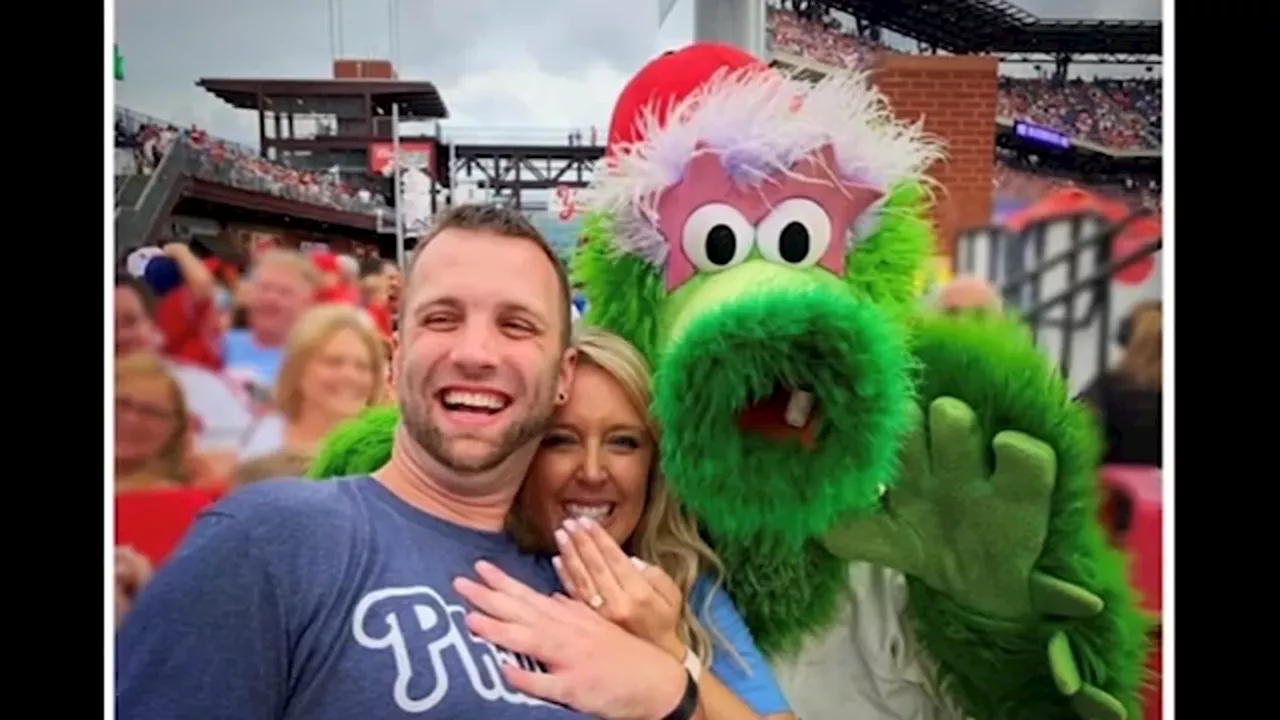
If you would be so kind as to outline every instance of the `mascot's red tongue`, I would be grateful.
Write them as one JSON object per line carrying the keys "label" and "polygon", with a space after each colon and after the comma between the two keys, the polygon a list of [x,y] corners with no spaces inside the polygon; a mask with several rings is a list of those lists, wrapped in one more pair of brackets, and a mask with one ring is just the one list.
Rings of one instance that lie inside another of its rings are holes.
{"label": "mascot's red tongue", "polygon": [[753,403],[740,410],[737,417],[738,427],[745,432],[753,433],[775,441],[798,441],[806,450],[814,451],[817,444],[816,431],[817,427],[816,410],[810,410],[802,415],[802,424],[792,425],[788,418],[796,393],[779,388],[769,397]]}

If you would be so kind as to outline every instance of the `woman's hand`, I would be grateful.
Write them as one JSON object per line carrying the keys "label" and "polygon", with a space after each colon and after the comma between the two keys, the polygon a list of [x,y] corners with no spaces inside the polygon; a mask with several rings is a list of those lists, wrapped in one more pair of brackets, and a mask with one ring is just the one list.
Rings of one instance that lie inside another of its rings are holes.
{"label": "woman's hand", "polygon": [[682,662],[687,650],[676,632],[684,604],[683,594],[670,577],[659,568],[627,555],[604,529],[589,519],[569,519],[555,533],[560,554],[552,560],[566,592],[638,637],[659,646]]}

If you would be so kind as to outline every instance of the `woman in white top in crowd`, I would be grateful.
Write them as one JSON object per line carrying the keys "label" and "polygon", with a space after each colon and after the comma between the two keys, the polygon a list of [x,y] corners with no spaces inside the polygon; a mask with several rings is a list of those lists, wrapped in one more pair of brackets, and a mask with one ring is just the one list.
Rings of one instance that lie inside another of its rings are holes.
{"label": "woman in white top in crowd", "polygon": [[308,310],[292,329],[286,341],[280,370],[274,387],[274,412],[259,417],[249,429],[241,446],[239,459],[243,461],[283,450],[312,453],[322,438],[340,423],[377,402],[381,396],[386,364],[383,344],[365,313],[358,308],[342,305],[322,305]]}

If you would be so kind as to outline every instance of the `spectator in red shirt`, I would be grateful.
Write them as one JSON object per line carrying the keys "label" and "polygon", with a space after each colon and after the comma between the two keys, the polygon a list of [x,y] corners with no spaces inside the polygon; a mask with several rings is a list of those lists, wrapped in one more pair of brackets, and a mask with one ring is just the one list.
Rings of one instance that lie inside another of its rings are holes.
{"label": "spectator in red shirt", "polygon": [[203,262],[192,253],[189,247],[180,243],[169,243],[163,247],[164,255],[151,259],[144,271],[144,278],[156,296],[155,322],[163,336],[162,354],[172,359],[216,371],[222,368],[221,327],[219,314],[215,301],[216,284],[213,276]]}

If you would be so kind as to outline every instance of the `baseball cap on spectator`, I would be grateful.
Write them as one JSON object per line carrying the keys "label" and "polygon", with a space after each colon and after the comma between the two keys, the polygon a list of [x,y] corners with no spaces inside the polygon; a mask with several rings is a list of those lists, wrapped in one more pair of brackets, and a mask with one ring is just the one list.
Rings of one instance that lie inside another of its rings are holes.
{"label": "baseball cap on spectator", "polygon": [[157,298],[162,298],[173,290],[181,286],[183,282],[181,272],[176,262],[168,257],[162,255],[151,258],[146,264],[143,271],[143,278]]}
{"label": "baseball cap on spectator", "polygon": [[360,304],[359,289],[344,281],[346,277],[343,273],[338,256],[330,252],[322,251],[315,253],[311,256],[311,261],[325,278],[318,293],[317,298],[321,303]]}
{"label": "baseball cap on spectator", "polygon": [[333,253],[325,251],[312,253],[311,258],[312,262],[321,273],[337,273],[340,271],[337,258]]}
{"label": "baseball cap on spectator", "polygon": [[147,246],[136,249],[127,256],[125,263],[125,267],[128,273],[135,278],[139,278],[143,277],[145,269],[151,260],[158,256],[162,256],[163,252],[160,248],[153,246]]}

